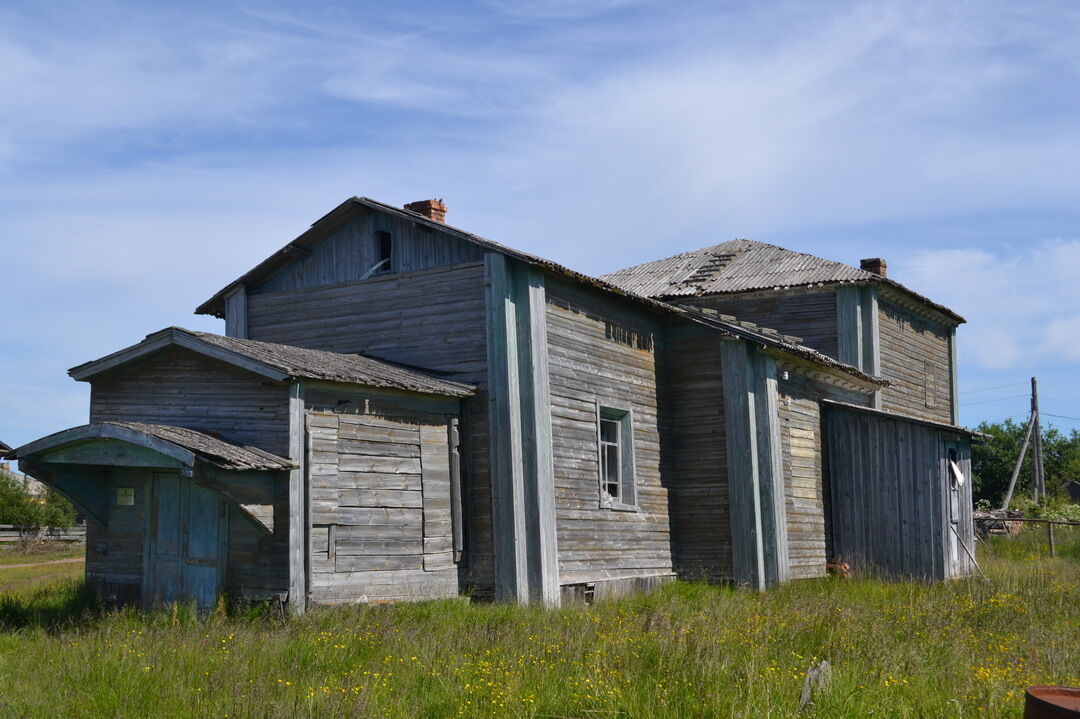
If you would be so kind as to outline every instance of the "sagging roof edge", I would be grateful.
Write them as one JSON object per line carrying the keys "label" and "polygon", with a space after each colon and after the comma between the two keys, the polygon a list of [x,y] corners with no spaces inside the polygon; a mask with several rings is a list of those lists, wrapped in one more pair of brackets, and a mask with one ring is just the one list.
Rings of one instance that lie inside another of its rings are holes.
{"label": "sagging roof edge", "polygon": [[111,439],[135,444],[157,452],[173,459],[189,469],[193,468],[196,460],[206,462],[221,469],[236,470],[266,470],[275,471],[295,469],[298,465],[294,462],[257,447],[237,444],[201,431],[183,427],[119,421],[107,421],[87,424],[59,431],[25,444],[12,452],[10,457],[22,460],[69,445],[97,439]]}
{"label": "sagging roof edge", "polygon": [[660,301],[687,301],[702,297],[713,297],[728,296],[732,297],[749,296],[759,293],[770,293],[793,289],[811,289],[841,286],[883,285],[886,290],[901,296],[905,296],[916,304],[923,305],[921,309],[941,315],[952,324],[959,325],[968,322],[965,318],[949,308],[933,301],[890,278],[878,277],[877,278],[857,280],[839,280],[777,285],[772,287],[741,290],[708,292],[700,295],[658,295]]}
{"label": "sagging roof edge", "polygon": [[834,406],[840,408],[862,412],[892,419],[930,426],[939,429],[967,436],[981,442],[989,441],[993,436],[961,426],[910,416],[887,410],[868,407],[835,400],[824,399],[820,402],[826,406]]}
{"label": "sagging roof edge", "polygon": [[331,233],[359,207],[387,213],[453,236],[545,269],[556,274],[664,313],[679,316],[690,321],[707,325],[741,339],[748,339],[849,374],[861,381],[867,381],[883,386],[888,384],[882,380],[869,376],[852,366],[841,363],[807,347],[786,342],[762,332],[752,332],[747,328],[709,316],[704,313],[628,292],[606,281],[572,270],[553,261],[511,248],[455,227],[429,219],[423,215],[365,197],[353,197],[344,201],[317,221],[306,231],[252,269],[220,290],[196,309],[196,313],[223,317],[225,296],[251,279],[275,271],[294,259],[296,246],[306,250],[308,245],[313,245]]}

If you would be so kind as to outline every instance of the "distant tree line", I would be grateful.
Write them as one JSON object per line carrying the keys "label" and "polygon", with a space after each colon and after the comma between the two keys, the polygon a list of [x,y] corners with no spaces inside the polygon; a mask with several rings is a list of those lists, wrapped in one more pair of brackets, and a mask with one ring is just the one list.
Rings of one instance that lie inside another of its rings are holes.
{"label": "distant tree line", "polygon": [[30,493],[22,480],[10,472],[0,470],[0,524],[14,525],[26,528],[59,528],[70,527],[75,523],[76,513],[72,505],[66,498],[50,489],[46,489],[41,495],[34,495]]}
{"label": "distant tree line", "polygon": [[[1009,418],[999,423],[981,423],[975,430],[991,436],[990,441],[974,445],[972,449],[973,498],[977,503],[981,500],[996,508],[1003,500],[1027,430],[1027,424],[1018,424]],[[1054,427],[1044,427],[1042,431],[1044,459],[1047,492],[1052,495],[1064,494],[1063,486],[1069,479],[1080,480],[1080,432],[1075,429],[1066,434]],[[1032,451],[1029,445],[1014,492],[1014,499],[1031,496]]]}

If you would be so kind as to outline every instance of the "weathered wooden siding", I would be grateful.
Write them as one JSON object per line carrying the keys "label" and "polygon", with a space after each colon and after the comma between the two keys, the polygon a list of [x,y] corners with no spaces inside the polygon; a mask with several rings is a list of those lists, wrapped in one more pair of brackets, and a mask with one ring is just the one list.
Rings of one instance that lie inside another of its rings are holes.
{"label": "weathered wooden siding", "polygon": [[361,213],[347,222],[312,249],[310,254],[284,267],[260,285],[247,290],[252,294],[318,287],[358,280],[378,262],[378,248],[375,233],[379,231],[389,232],[392,238],[392,273],[406,273],[443,266],[480,261],[482,250],[472,243],[405,220],[377,212]]}
{"label": "weathered wooden siding", "polygon": [[[85,571],[87,585],[101,600],[111,603],[135,603],[139,601],[143,574],[144,527],[149,473],[142,469],[115,467],[85,467],[86,474],[107,487],[108,507],[105,527],[91,518],[87,522],[86,564]],[[135,499],[133,506],[117,506],[116,491],[118,487],[134,487]]]}
{"label": "weathered wooden siding", "polygon": [[733,297],[717,295],[683,299],[680,303],[715,309],[721,313],[733,315],[740,320],[752,322],[764,327],[775,329],[782,333],[801,337],[804,344],[834,358],[837,356],[837,325],[835,297],[833,291],[821,292],[797,292],[781,295],[762,295],[746,297]]}
{"label": "weathered wooden siding", "polygon": [[311,599],[321,604],[394,599],[424,599],[458,596],[459,577],[452,553],[448,427],[446,418],[406,412],[402,417],[381,413],[353,414],[308,410],[311,523]]}
{"label": "weathered wooden siding", "polygon": [[179,426],[218,434],[226,440],[243,445],[252,445],[281,456],[288,456],[288,415],[287,392],[284,384],[269,382],[247,371],[182,348],[167,348],[118,374],[96,377],[91,384],[90,421],[132,421]]}
{"label": "weathered wooden siding", "polygon": [[360,353],[447,374],[456,380],[475,381],[483,378],[485,370],[483,271],[481,263],[400,275],[392,275],[325,287],[260,294],[249,297],[248,337],[252,339],[341,352]]}
{"label": "weathered wooden siding", "polygon": [[488,469],[488,414],[483,263],[462,265],[309,289],[259,294],[249,297],[249,338],[341,352],[361,353],[442,373],[451,378],[478,385],[478,395],[466,403],[463,420],[465,484],[467,495],[467,563],[471,581],[479,593],[491,592],[493,585],[491,499]]}
{"label": "weathered wooden siding", "polygon": [[667,331],[665,345],[666,349],[662,452],[665,458],[663,466],[671,500],[671,526],[676,568],[681,578],[732,581],[731,533],[721,356],[721,340],[717,332],[695,325],[677,325]]}
{"label": "weathered wooden siding", "polygon": [[794,579],[825,575],[826,551],[824,503],[822,476],[820,398],[822,393],[813,384],[801,377],[789,374],[789,380],[779,382],[780,400],[779,407],[783,461],[788,544],[789,576]]}
{"label": "weathered wooden siding", "polygon": [[288,590],[289,582],[288,549],[289,505],[287,473],[280,473],[280,477],[264,479],[273,483],[273,533],[269,533],[258,526],[235,505],[229,508],[227,566],[225,576],[225,586],[229,596],[259,599],[284,597]]}
{"label": "weathered wooden siding", "polygon": [[[668,491],[661,483],[657,387],[658,379],[657,346],[660,327],[640,312],[623,308],[609,298],[556,281],[549,281],[547,313],[553,449],[555,466],[556,522],[561,584],[669,574],[673,571],[668,512]],[[632,411],[638,511],[620,511],[600,507],[597,412],[597,404]]]}
{"label": "weathered wooden siding", "polygon": [[882,390],[882,408],[912,416],[948,423],[952,422],[952,380],[949,329],[896,304],[882,299],[879,303],[879,320],[881,376],[893,385]]}
{"label": "weathered wooden siding", "polygon": [[958,523],[959,533],[969,548],[973,547],[973,529],[971,515],[970,448],[967,440],[951,432],[930,425],[864,411],[825,406],[825,418],[827,469],[831,496],[830,511],[831,550],[835,558],[849,563],[855,570],[868,569],[894,575],[934,579],[942,579],[968,573],[972,568],[962,548],[952,555],[948,505],[950,486],[947,464],[947,442],[956,442],[965,482],[960,491]]}

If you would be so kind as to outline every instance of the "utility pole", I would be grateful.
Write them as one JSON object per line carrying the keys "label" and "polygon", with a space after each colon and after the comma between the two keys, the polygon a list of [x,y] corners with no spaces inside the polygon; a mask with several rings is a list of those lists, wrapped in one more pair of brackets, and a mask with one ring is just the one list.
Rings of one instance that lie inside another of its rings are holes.
{"label": "utility pole", "polygon": [[1019,456],[1015,465],[1001,509],[1006,511],[1009,507],[1017,479],[1020,472],[1023,461],[1031,439],[1034,425],[1034,417],[1032,416],[1029,420],[1025,437],[1020,452]]}
{"label": "utility pole", "polygon": [[1040,497],[1046,496],[1043,460],[1043,450],[1039,417],[1037,385],[1037,379],[1033,376],[1031,380],[1032,394],[1031,403],[1033,442],[1032,487],[1033,500],[1038,501]]}

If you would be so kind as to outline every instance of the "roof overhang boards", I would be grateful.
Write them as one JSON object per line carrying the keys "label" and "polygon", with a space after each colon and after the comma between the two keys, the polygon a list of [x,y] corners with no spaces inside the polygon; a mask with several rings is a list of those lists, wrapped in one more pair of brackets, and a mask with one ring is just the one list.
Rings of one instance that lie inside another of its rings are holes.
{"label": "roof overhang boards", "polygon": [[865,394],[872,394],[883,387],[888,385],[888,381],[872,378],[861,378],[843,370],[814,362],[773,347],[763,347],[764,352],[776,359],[777,368],[782,371],[788,371],[831,386]]}
{"label": "roof overhang boards", "polygon": [[223,495],[266,533],[273,532],[272,508],[274,497],[274,485],[268,472],[235,472],[223,470],[202,459],[189,449],[125,426],[103,423],[72,428],[37,440],[16,449],[20,470],[44,483],[68,498],[83,512],[105,527],[108,523],[110,492],[101,470],[113,467],[141,468],[176,472]]}
{"label": "roof overhang boards", "polygon": [[87,381],[100,374],[122,366],[170,346],[182,347],[250,371],[273,380],[282,381],[290,379],[290,375],[279,369],[240,354],[204,341],[195,336],[177,328],[169,328],[149,336],[141,342],[97,360],[70,369],[68,374],[78,381]]}

